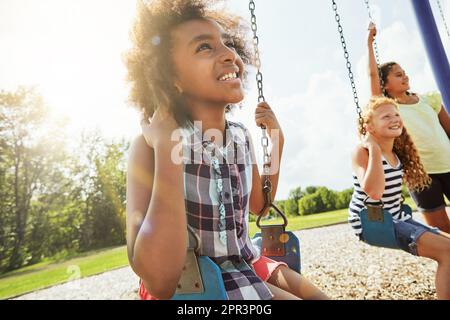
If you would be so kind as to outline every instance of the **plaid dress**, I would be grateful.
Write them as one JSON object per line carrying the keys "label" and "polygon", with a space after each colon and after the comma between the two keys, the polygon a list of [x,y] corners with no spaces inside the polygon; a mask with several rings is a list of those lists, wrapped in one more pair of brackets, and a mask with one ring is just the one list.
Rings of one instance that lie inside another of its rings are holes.
{"label": "plaid dress", "polygon": [[225,144],[202,140],[202,132],[195,124],[183,130],[183,152],[184,168],[185,200],[188,223],[198,235],[201,241],[200,254],[211,258],[221,269],[227,295],[230,300],[257,299],[269,299],[273,297],[269,289],[257,275],[252,267],[252,262],[257,260],[260,256],[260,249],[254,246],[249,238],[248,229],[249,199],[252,186],[252,157],[248,132],[243,125],[227,121],[226,126]]}

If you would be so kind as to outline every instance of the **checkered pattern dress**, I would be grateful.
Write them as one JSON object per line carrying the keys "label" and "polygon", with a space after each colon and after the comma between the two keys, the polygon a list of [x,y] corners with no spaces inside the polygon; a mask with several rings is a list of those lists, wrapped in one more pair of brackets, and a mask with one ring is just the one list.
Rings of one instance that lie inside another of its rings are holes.
{"label": "checkered pattern dress", "polygon": [[215,143],[203,140],[201,130],[195,125],[183,130],[183,145],[185,196],[187,219],[188,223],[198,235],[201,241],[200,254],[211,258],[221,269],[227,295],[230,300],[257,299],[271,299],[273,295],[265,284],[256,274],[252,267],[252,261],[256,261],[260,255],[260,249],[254,246],[249,238],[248,229],[249,199],[252,186],[252,158],[248,132],[242,124],[226,121],[225,143]]}

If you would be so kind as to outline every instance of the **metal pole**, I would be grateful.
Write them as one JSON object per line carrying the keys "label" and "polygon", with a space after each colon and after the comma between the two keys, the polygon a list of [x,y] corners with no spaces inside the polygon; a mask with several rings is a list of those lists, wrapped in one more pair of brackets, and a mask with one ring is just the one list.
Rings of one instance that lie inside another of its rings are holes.
{"label": "metal pole", "polygon": [[411,0],[417,21],[428,57],[430,64],[431,64],[435,80],[442,95],[443,99],[444,105],[448,113],[450,113],[450,66],[434,19],[429,0]]}

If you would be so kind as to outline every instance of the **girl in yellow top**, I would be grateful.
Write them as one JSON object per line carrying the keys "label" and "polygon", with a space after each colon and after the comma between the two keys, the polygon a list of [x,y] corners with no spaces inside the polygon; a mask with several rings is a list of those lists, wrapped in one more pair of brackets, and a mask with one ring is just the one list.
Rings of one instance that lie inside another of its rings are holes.
{"label": "girl in yellow top", "polygon": [[[411,195],[415,202],[419,211],[424,215],[425,220],[428,224],[450,234],[450,222],[446,212],[444,195],[450,200],[450,116],[442,105],[442,98],[438,92],[421,95],[410,92],[409,79],[405,72],[398,63],[390,62],[382,64],[378,70],[373,47],[373,42],[377,31],[375,26],[372,22],[369,27],[368,43],[369,57],[369,69],[371,84],[371,92],[373,96],[384,95],[394,99],[398,103],[402,119],[416,146],[425,169],[433,181],[430,187],[420,192],[410,190]],[[383,88],[380,83],[380,76],[383,84]]]}

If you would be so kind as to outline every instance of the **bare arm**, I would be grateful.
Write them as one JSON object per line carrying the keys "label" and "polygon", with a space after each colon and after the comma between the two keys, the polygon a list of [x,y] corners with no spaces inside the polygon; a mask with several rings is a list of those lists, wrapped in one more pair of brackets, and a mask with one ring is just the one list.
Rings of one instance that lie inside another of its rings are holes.
{"label": "bare arm", "polygon": [[142,136],[135,140],[132,146],[128,164],[127,181],[127,245],[129,261],[132,268],[143,281],[146,288],[152,296],[161,299],[168,299],[174,295],[185,261],[187,244],[187,225],[185,211],[182,164],[176,164],[170,160],[172,148],[176,142],[167,142],[149,147]]}
{"label": "bare arm", "polygon": [[375,200],[381,199],[385,189],[385,181],[380,148],[371,146],[367,149],[361,146],[358,146],[352,155],[352,167],[364,192],[371,198]]}
{"label": "bare arm", "polygon": [[153,149],[146,145],[143,137],[139,135],[133,142],[130,149],[130,156],[128,161],[127,178],[127,200],[126,204],[127,218],[127,249],[128,257],[131,267],[134,269],[133,263],[134,259],[134,248],[137,235],[141,227],[150,203],[152,193],[154,176],[154,166],[155,162]]}
{"label": "bare arm", "polygon": [[[256,124],[259,126],[263,124],[266,128],[272,144],[270,170],[269,179],[272,185],[271,200],[275,199],[278,184],[282,154],[284,143],[284,136],[280,126],[273,112],[267,103],[264,102],[259,104],[256,110],[255,115]],[[261,177],[255,160],[253,161],[252,182],[252,191],[250,197],[250,211],[255,214],[259,215],[265,204],[263,189],[265,178],[265,176]],[[253,144],[251,142],[251,150],[253,159],[255,154]],[[261,214],[265,215],[269,211],[269,207]]]}
{"label": "bare arm", "polygon": [[450,117],[446,110],[444,106],[442,106],[441,110],[438,115],[440,123],[444,129],[447,134],[447,135],[450,139]]}
{"label": "bare arm", "polygon": [[369,26],[368,45],[369,72],[370,83],[371,87],[371,92],[372,96],[382,95],[382,89],[380,83],[380,79],[376,60],[374,51],[373,44],[376,34],[376,27],[372,22]]}

